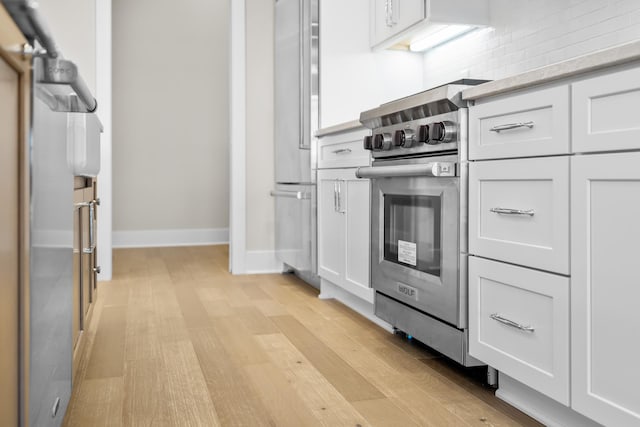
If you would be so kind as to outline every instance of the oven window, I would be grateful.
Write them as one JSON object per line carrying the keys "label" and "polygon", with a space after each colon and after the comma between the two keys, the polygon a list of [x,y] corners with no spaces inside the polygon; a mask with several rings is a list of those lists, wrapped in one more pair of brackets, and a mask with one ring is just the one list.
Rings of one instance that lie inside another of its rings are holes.
{"label": "oven window", "polygon": [[424,272],[439,277],[441,273],[441,196],[414,196],[385,194],[384,199],[384,259],[388,261]]}

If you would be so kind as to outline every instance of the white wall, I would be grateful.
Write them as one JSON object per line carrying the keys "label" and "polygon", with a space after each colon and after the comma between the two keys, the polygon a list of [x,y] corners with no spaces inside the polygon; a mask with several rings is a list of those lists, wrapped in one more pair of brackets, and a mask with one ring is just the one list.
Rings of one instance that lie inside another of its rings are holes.
{"label": "white wall", "polygon": [[269,194],[274,184],[274,8],[275,4],[274,0],[246,0],[246,152],[246,250],[251,251],[274,251],[274,200]]}
{"label": "white wall", "polygon": [[640,0],[605,1],[601,0],[490,0],[492,29],[480,30],[428,52],[424,54],[424,86],[430,87],[467,76],[494,80],[609,47],[640,38]]}
{"label": "white wall", "polygon": [[113,0],[113,210],[114,246],[153,246],[223,242],[228,239],[229,169],[228,98],[229,0],[202,1],[197,0],[169,1],[141,0]]}
{"label": "white wall", "polygon": [[97,114],[103,125],[104,131],[101,137],[101,169],[98,179],[98,196],[101,200],[98,227],[98,263],[101,267],[100,280],[110,280],[112,271],[111,230],[112,210],[111,185],[111,48],[111,25],[110,20],[111,0],[41,0],[38,5],[64,57],[74,61],[87,85],[98,101],[98,109]]}
{"label": "white wall", "polygon": [[357,120],[361,111],[376,107],[385,102],[415,93],[423,89],[423,72],[421,56],[397,51],[372,52],[369,46],[369,8],[370,0],[321,0],[320,5],[320,127],[326,127],[348,121]]}

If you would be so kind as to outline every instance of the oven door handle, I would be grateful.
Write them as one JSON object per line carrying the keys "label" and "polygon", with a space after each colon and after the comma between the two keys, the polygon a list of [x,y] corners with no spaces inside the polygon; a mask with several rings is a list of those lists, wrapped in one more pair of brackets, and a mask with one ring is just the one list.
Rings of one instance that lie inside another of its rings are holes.
{"label": "oven door handle", "polygon": [[361,167],[357,169],[355,174],[357,178],[370,178],[368,179],[391,177],[408,177],[415,176],[438,177],[456,177],[456,162],[430,162],[423,164],[400,165],[388,166],[381,166]]}

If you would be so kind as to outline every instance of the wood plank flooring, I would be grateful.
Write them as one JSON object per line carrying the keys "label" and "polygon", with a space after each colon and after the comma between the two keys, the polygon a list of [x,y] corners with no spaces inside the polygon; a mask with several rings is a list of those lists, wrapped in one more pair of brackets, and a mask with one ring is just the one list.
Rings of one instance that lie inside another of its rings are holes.
{"label": "wood plank flooring", "polygon": [[528,426],[542,425],[501,401],[462,368],[419,345],[388,333],[337,302],[320,300],[316,290],[290,275],[231,276],[227,271],[229,249],[224,246],[114,250],[114,280],[99,284],[99,295],[89,329],[85,332],[86,348],[80,360],[71,402],[65,419],[65,426],[363,426]]}

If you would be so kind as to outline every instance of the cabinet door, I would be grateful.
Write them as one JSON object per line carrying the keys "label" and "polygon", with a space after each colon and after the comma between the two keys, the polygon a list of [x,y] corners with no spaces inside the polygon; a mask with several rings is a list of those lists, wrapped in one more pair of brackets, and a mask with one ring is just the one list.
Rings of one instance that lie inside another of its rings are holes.
{"label": "cabinet door", "polygon": [[425,18],[425,0],[371,0],[371,45],[376,46],[388,39],[400,33]]}
{"label": "cabinet door", "polygon": [[586,152],[607,151],[629,149],[640,149],[640,116],[637,112],[637,107],[640,102],[640,67],[635,68],[585,80],[572,85],[572,152]]}
{"label": "cabinet door", "polygon": [[471,355],[544,394],[566,405],[569,405],[569,278],[471,256],[469,260],[469,351]]}
{"label": "cabinet door", "polygon": [[345,284],[351,292],[365,299],[369,300],[372,296],[370,278],[370,181],[356,178],[354,168],[346,171],[340,183],[341,209],[346,212],[345,273]]}
{"label": "cabinet door", "polygon": [[498,98],[479,101],[469,109],[469,156],[470,160],[526,157],[569,153],[569,132],[570,128],[569,87],[563,84],[562,86],[545,89],[531,89],[526,92],[506,95]]}
{"label": "cabinet door", "polygon": [[572,249],[571,267],[572,273],[571,307],[572,349],[572,408],[600,423],[610,426],[623,426],[640,425],[640,401],[637,387],[640,382],[640,371],[637,364],[640,359],[640,342],[638,338],[640,287],[638,281],[638,272],[640,229],[638,222],[640,215],[640,152],[572,157],[571,235]]}
{"label": "cabinet door", "polygon": [[321,277],[339,285],[344,273],[344,260],[345,228],[344,215],[338,207],[338,192],[340,175],[339,170],[319,170],[318,175],[318,254],[318,272]]}
{"label": "cabinet door", "polygon": [[318,139],[318,168],[344,168],[370,165],[370,151],[364,149],[363,144],[363,138],[371,133],[369,129],[357,128],[357,129],[339,133],[322,136]]}
{"label": "cabinet door", "polygon": [[471,162],[469,176],[469,250],[472,254],[564,274],[569,274],[569,159],[564,157]]}

